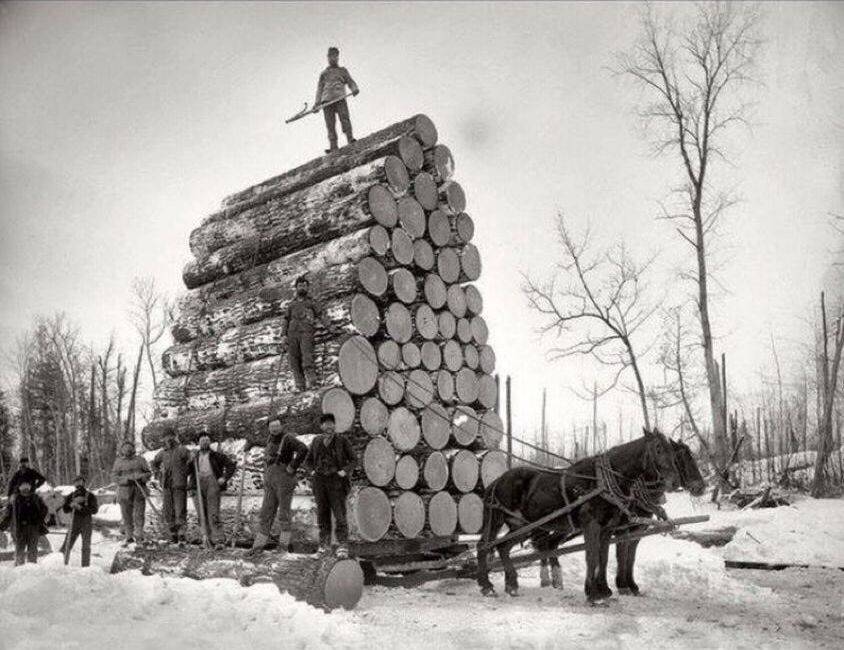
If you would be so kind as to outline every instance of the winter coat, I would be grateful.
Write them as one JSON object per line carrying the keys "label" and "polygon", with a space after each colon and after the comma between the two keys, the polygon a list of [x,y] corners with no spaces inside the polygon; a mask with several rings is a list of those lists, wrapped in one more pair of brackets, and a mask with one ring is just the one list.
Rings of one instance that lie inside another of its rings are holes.
{"label": "winter coat", "polygon": [[33,492],[28,495],[17,493],[9,504],[10,512],[10,520],[12,535],[17,538],[17,532],[25,528],[36,529],[40,535],[45,535],[49,532],[45,522],[48,515],[48,508],[40,496]]}
{"label": "winter coat", "polygon": [[325,434],[316,436],[311,445],[305,463],[313,469],[315,477],[331,476],[335,475],[341,470],[345,471],[347,481],[357,461],[356,456],[349,440],[344,436],[335,433],[331,441]]}
{"label": "winter coat", "polygon": [[7,497],[15,494],[20,484],[27,482],[31,484],[33,492],[47,481],[45,477],[36,470],[30,467],[19,468],[11,477],[7,492]]}
{"label": "winter coat", "polygon": [[[221,487],[221,491],[226,491],[227,484],[235,472],[237,468],[236,462],[227,455],[215,450],[209,450],[209,460],[213,475],[215,479],[223,478],[225,482]],[[195,489],[196,483],[194,465],[192,461],[190,471],[187,478],[187,489],[191,490]]]}
{"label": "winter coat", "polygon": [[290,301],[285,311],[286,333],[288,337],[295,337],[302,334],[313,334],[317,322],[321,322],[325,325],[322,307],[317,301],[308,296],[301,297],[297,296]]}
{"label": "winter coat", "polygon": [[347,84],[352,92],[358,91],[358,87],[345,67],[329,65],[320,75],[315,100],[315,105],[331,101],[343,97],[346,93],[345,88]]}
{"label": "winter coat", "polygon": [[193,472],[192,460],[190,453],[184,446],[178,445],[172,448],[165,448],[160,450],[152,461],[152,470],[156,474],[162,489],[187,489],[188,476]]}
{"label": "winter coat", "polygon": [[[83,488],[81,490],[77,488],[74,492],[66,496],[62,508],[65,513],[71,513],[73,510],[75,518],[90,517],[97,512],[99,507],[96,496]],[[75,499],[81,499],[82,503],[81,507],[75,510],[71,507]]]}
{"label": "winter coat", "polygon": [[294,473],[304,461],[309,451],[307,446],[294,435],[290,434],[286,434],[282,436],[273,436],[265,449],[265,457],[267,465],[277,464],[285,466],[290,465]]}
{"label": "winter coat", "polygon": [[133,456],[131,457],[120,457],[115,460],[112,471],[115,480],[120,487],[125,487],[133,485],[135,480],[143,484],[149,479],[151,473],[148,463],[142,456]]}

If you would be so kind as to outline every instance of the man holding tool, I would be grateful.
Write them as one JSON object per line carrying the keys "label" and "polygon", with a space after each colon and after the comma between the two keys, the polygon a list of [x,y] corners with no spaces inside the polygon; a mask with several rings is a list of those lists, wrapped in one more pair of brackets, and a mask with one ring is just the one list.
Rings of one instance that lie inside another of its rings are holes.
{"label": "man holding tool", "polygon": [[350,145],[354,140],[348,106],[346,100],[346,85],[350,90],[352,95],[356,96],[359,92],[359,88],[345,67],[339,66],[339,49],[331,46],[328,50],[328,66],[320,75],[312,112],[323,111],[328,134],[329,146],[325,153],[331,153],[338,150],[338,138],[336,130],[336,116],[340,119],[341,127]]}

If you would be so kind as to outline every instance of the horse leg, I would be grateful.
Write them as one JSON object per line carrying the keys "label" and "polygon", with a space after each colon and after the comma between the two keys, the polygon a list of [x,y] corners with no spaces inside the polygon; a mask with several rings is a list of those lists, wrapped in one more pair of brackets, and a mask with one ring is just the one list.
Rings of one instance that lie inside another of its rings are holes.
{"label": "horse leg", "polygon": [[551,586],[551,579],[549,571],[549,558],[544,555],[549,549],[547,542],[547,536],[540,533],[534,532],[531,537],[532,545],[535,550],[543,556],[540,559],[540,587],[547,587]]}
{"label": "horse leg", "polygon": [[[497,595],[489,578],[488,559],[490,555],[495,550],[489,549],[478,552],[477,562],[478,562],[476,578],[481,590],[482,595],[492,597]],[[496,512],[491,512],[487,511],[484,518],[485,520],[481,537],[478,543],[478,547],[482,548],[496,539],[499,531],[503,524],[503,518]]]}
{"label": "horse leg", "polygon": [[540,561],[540,587],[548,587],[552,584],[550,575],[549,570],[549,560],[543,557]]}
{"label": "horse leg", "polygon": [[599,567],[601,525],[596,521],[592,520],[588,520],[583,523],[583,532],[585,547],[586,575],[584,585],[584,590],[588,601],[592,603],[598,601],[600,597],[596,588],[596,580]]}
{"label": "horse leg", "polygon": [[509,554],[512,544],[503,544],[498,547],[498,551],[504,567],[505,581],[505,592],[513,597],[518,596],[518,581],[517,572],[512,562]]}
{"label": "horse leg", "polygon": [[597,578],[597,586],[598,592],[601,598],[609,598],[613,593],[607,583],[607,577],[606,573],[609,553],[610,529],[606,528],[601,531],[600,538],[599,554]]}
{"label": "horse leg", "polygon": [[634,579],[634,570],[637,548],[640,540],[634,540],[628,544],[628,549],[626,561],[626,572],[625,576],[626,580],[626,585],[631,595],[639,595],[640,591],[639,587]]}
{"label": "horse leg", "polygon": [[616,546],[616,558],[617,564],[616,581],[616,586],[620,594],[626,594],[630,592],[627,580],[627,567],[628,549],[630,542],[619,542]]}
{"label": "horse leg", "polygon": [[552,556],[548,559],[551,565],[551,583],[554,589],[563,589],[563,581],[561,569],[558,558],[557,556]]}

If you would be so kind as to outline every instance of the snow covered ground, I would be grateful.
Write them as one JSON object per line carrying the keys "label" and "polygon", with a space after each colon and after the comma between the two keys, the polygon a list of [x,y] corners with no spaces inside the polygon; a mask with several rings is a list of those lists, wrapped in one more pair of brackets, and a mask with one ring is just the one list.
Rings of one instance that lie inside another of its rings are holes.
{"label": "snow covered ground", "polygon": [[[411,589],[368,587],[356,611],[326,614],[295,601],[266,584],[245,588],[226,580],[203,581],[143,576],[133,572],[112,576],[106,573],[117,544],[114,539],[94,537],[94,568],[80,569],[77,548],[67,569],[58,553],[45,557],[39,565],[13,569],[7,564],[0,566],[0,650],[72,648],[306,648],[548,648],[785,648],[844,647],[844,572],[834,569],[793,569],[777,572],[725,570],[722,559],[748,552],[767,559],[789,557],[803,564],[836,564],[840,567],[844,545],[844,500],[801,500],[793,507],[740,512],[710,511],[713,506],[679,497],[672,498],[667,507],[671,515],[707,513],[714,519],[700,527],[738,526],[735,541],[723,548],[704,549],[694,543],[657,535],[641,542],[636,575],[644,596],[614,598],[608,608],[588,607],[582,594],[583,554],[561,557],[565,584],[563,592],[539,587],[537,567],[521,570],[522,597],[482,599],[472,581],[442,580]],[[61,535],[50,535],[54,549],[61,544]],[[500,592],[503,577],[496,573],[493,580]],[[756,538],[749,547],[743,532]]]}

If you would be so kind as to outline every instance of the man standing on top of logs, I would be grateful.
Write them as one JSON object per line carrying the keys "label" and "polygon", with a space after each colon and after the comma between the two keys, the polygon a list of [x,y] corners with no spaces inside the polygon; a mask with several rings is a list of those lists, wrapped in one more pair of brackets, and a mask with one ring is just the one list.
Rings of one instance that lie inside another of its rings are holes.
{"label": "man standing on top of logs", "polygon": [[327,329],[331,330],[331,324],[326,320],[321,306],[309,294],[309,281],[304,274],[297,279],[295,285],[296,295],[287,306],[281,329],[282,344],[289,354],[289,361],[297,391],[316,387],[317,383],[313,355],[314,331],[317,320]]}
{"label": "man standing on top of logs", "polygon": [[312,485],[314,499],[316,504],[320,543],[320,550],[327,551],[331,548],[332,524],[333,517],[336,538],[339,545],[338,556],[345,557],[348,551],[345,546],[348,540],[348,532],[346,510],[346,499],[351,487],[350,476],[357,460],[351,444],[347,438],[336,433],[335,417],[331,414],[322,414],[321,419],[321,429],[323,433],[314,438],[305,462],[313,471]]}
{"label": "man standing on top of logs", "polygon": [[124,547],[135,542],[144,543],[144,532],[146,499],[145,486],[151,474],[147,461],[141,456],[136,456],[134,443],[128,440],[121,445],[121,456],[115,460],[112,471],[114,479],[118,486],[118,502],[120,506],[124,533]]}
{"label": "man standing on top of logs", "polygon": [[267,546],[277,510],[280,510],[279,552],[284,553],[288,551],[292,533],[292,521],[291,508],[292,500],[297,483],[297,470],[308,455],[308,447],[296,437],[294,432],[283,434],[279,420],[273,420],[269,426],[269,441],[265,449],[266,470],[264,476],[264,495],[259,518],[259,526],[250,555],[256,555]]}
{"label": "man standing on top of logs", "polygon": [[18,486],[25,481],[29,483],[33,492],[46,482],[45,477],[36,470],[29,466],[29,458],[26,456],[21,456],[19,460],[19,467],[12,476],[9,483],[7,491],[7,496],[12,497],[16,494]]}
{"label": "man standing on top of logs", "polygon": [[171,535],[171,542],[183,544],[186,540],[185,535],[187,496],[187,483],[188,477],[192,470],[192,462],[190,452],[178,442],[176,431],[169,430],[164,438],[165,447],[157,453],[152,462],[152,469],[163,491],[163,516]]}
{"label": "man standing on top of logs", "polygon": [[211,444],[209,436],[202,436],[199,441],[199,449],[194,459],[195,466],[188,476],[186,489],[190,492],[196,490],[198,473],[200,499],[197,499],[197,513],[200,506],[204,514],[205,532],[211,542],[218,550],[222,548],[224,540],[220,519],[220,497],[237,468],[235,461],[225,454],[211,449]]}
{"label": "man standing on top of logs", "polygon": [[348,106],[345,98],[347,85],[355,97],[359,92],[358,87],[345,67],[339,66],[339,49],[331,46],[328,50],[328,66],[320,75],[314,105],[313,112],[318,112],[323,104],[334,102],[322,108],[328,133],[329,147],[325,153],[331,153],[338,150],[338,138],[336,130],[336,117],[339,116],[341,126],[349,144],[354,142]]}
{"label": "man standing on top of logs", "polygon": [[93,530],[92,517],[98,510],[99,506],[95,495],[86,489],[84,476],[79,475],[74,480],[75,491],[66,496],[62,508],[65,513],[72,513],[72,519],[69,531],[61,550],[65,557],[65,565],[69,563],[69,556],[77,538],[81,535],[82,539],[81,560],[81,567],[90,567],[91,544],[92,530]]}

